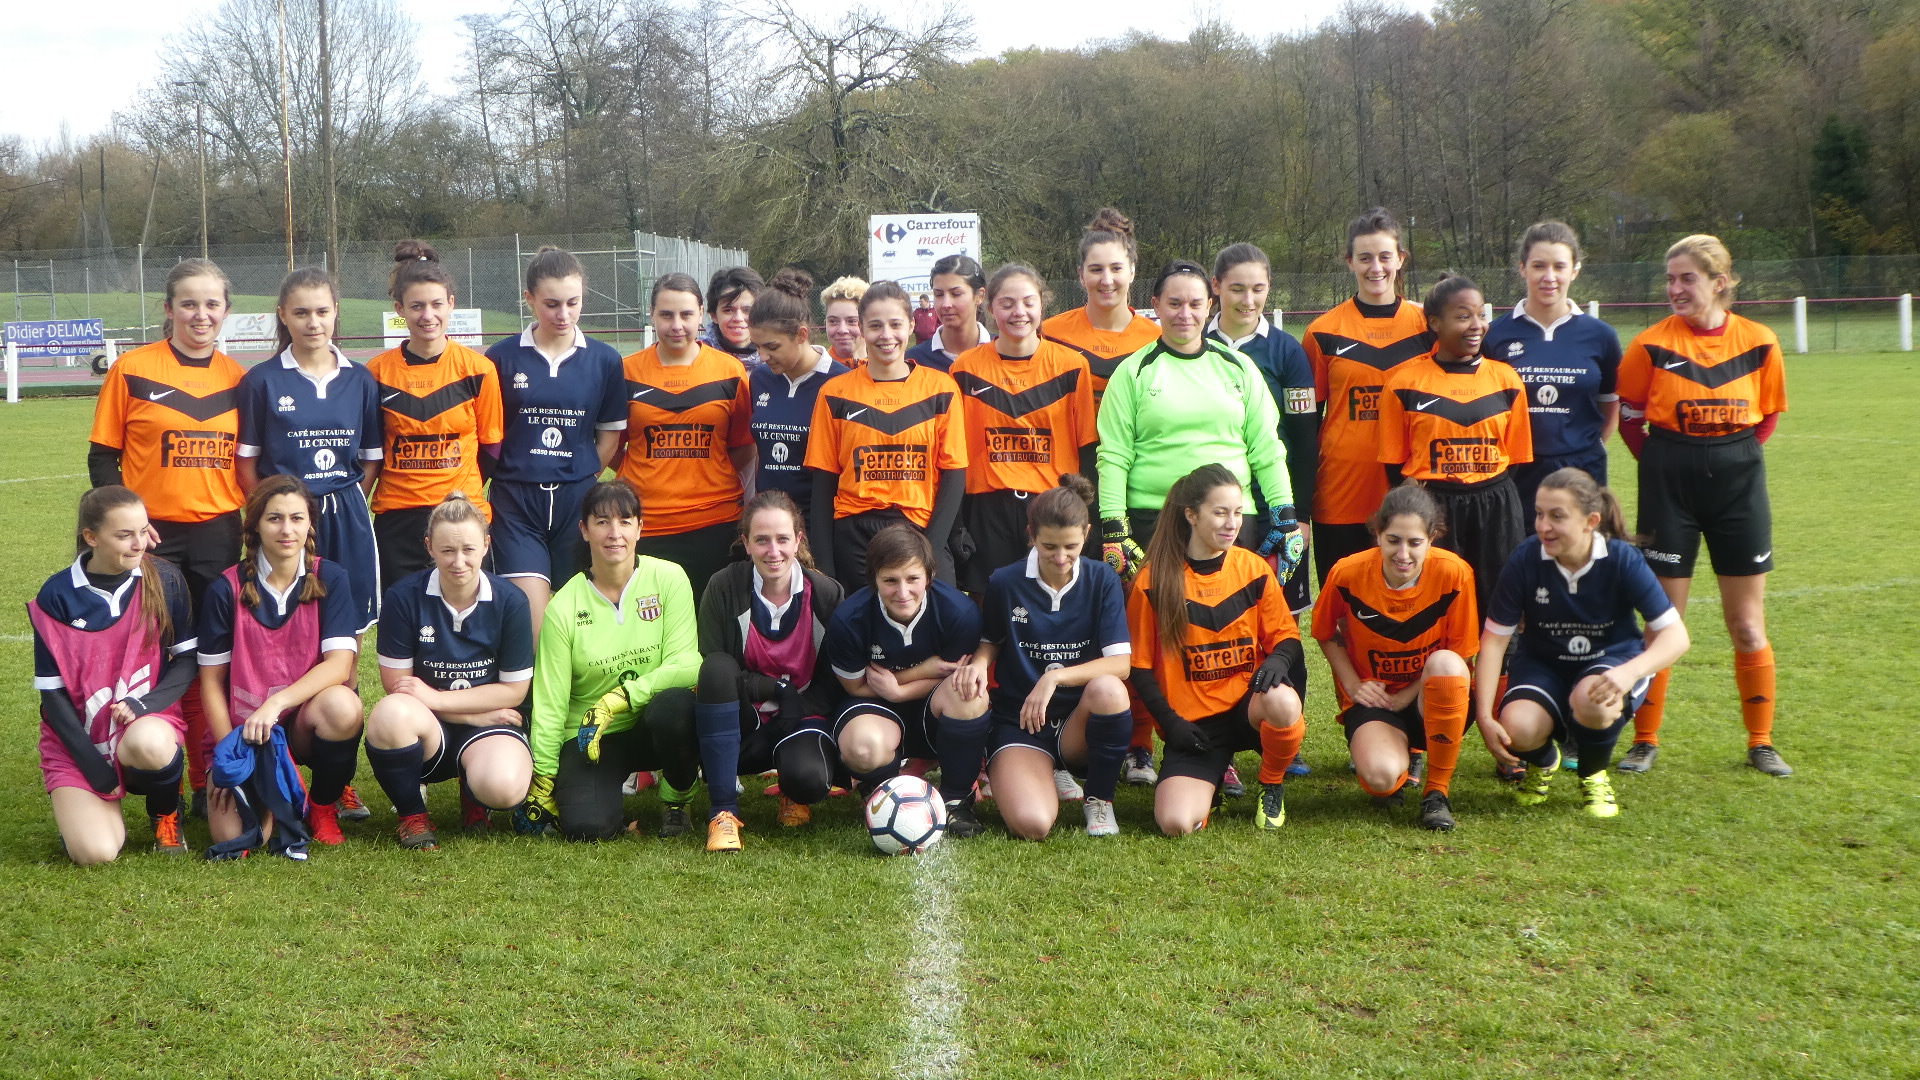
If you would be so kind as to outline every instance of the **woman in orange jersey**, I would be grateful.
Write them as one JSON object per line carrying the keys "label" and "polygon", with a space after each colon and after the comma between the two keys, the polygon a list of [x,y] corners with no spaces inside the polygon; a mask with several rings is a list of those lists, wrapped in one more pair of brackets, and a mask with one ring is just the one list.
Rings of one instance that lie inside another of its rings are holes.
{"label": "woman in orange jersey", "polygon": [[982,593],[992,572],[1024,557],[1028,548],[1028,499],[1054,488],[1066,473],[1093,474],[1096,433],[1090,373],[1085,359],[1075,351],[1039,336],[1048,293],[1036,271],[1013,263],[997,270],[985,289],[988,304],[1002,335],[966,351],[955,361],[951,373],[961,391],[969,461],[962,521],[976,548],[961,572],[961,586],[971,592]]}
{"label": "woman in orange jersey", "polygon": [[1089,362],[1096,401],[1102,396],[1107,382],[1121,361],[1159,337],[1158,326],[1132,309],[1129,296],[1136,274],[1138,254],[1132,221],[1115,208],[1100,209],[1084,231],[1079,247],[1079,279],[1088,299],[1086,305],[1052,317],[1043,324],[1043,336],[1078,350]]}
{"label": "woman in orange jersey", "polygon": [[1389,488],[1376,456],[1381,391],[1389,370],[1432,349],[1433,338],[1420,306],[1399,296],[1406,255],[1401,245],[1400,225],[1388,211],[1376,207],[1349,223],[1345,262],[1355,278],[1355,295],[1309,323],[1302,341],[1312,367],[1323,418],[1320,434],[1320,457],[1312,510],[1314,562],[1322,585],[1338,560],[1373,545],[1365,524]]}
{"label": "woman in orange jersey", "polygon": [[497,456],[502,434],[502,410],[497,367],[481,353],[451,340],[446,333],[456,300],[453,276],[440,264],[438,251],[425,241],[405,240],[396,245],[389,292],[396,312],[407,322],[408,341],[369,360],[366,366],[377,382],[384,422],[385,447],[372,504],[383,591],[408,575],[428,568],[433,562],[427,543],[427,523],[435,508],[452,492],[462,492],[484,516],[492,513],[482,494],[482,465]]}
{"label": "woman in orange jersey", "polygon": [[1528,515],[1522,509],[1509,467],[1533,460],[1530,421],[1525,387],[1510,365],[1486,363],[1479,351],[1488,326],[1483,295],[1475,283],[1462,275],[1445,276],[1429,291],[1424,307],[1434,338],[1433,351],[1399,366],[1389,375],[1379,396],[1378,461],[1396,484],[1402,476],[1421,481],[1439,502],[1448,528],[1440,544],[1463,557],[1474,571],[1477,601],[1482,609],[1509,555],[1526,537]]}
{"label": "woman in orange jersey", "polygon": [[860,329],[859,307],[869,283],[855,276],[844,276],[834,281],[822,291],[821,302],[824,315],[824,329],[830,353],[835,361],[850,368],[865,362],[865,344]]}
{"label": "woman in orange jersey", "polygon": [[726,564],[744,494],[742,472],[751,466],[753,451],[746,372],[740,361],[699,339],[703,308],[699,284],[689,275],[674,272],[655,280],[650,312],[658,343],[624,358],[628,419],[621,451],[613,462],[619,476],[637,492],[647,513],[637,552],[677,563],[693,581],[704,582]]}
{"label": "woman in orange jersey", "polygon": [[1155,795],[1155,819],[1166,835],[1185,835],[1205,826],[1227,766],[1239,750],[1260,750],[1262,791],[1256,813],[1256,827],[1276,830],[1285,823],[1284,782],[1306,732],[1301,701],[1306,672],[1299,632],[1267,560],[1237,545],[1245,496],[1232,470],[1209,463],[1178,479],[1170,490],[1126,607],[1132,642],[1130,688],[1158,722],[1166,745]]}
{"label": "woman in orange jersey", "polygon": [[[141,497],[160,543],[150,552],[181,569],[196,611],[210,583],[239,559],[242,495],[234,465],[239,430],[238,385],[243,373],[238,363],[215,347],[230,306],[231,283],[218,266],[205,259],[186,259],[170,270],[165,282],[163,339],[122,354],[105,377],[97,401],[87,463],[92,487],[123,484]],[[193,816],[204,816],[208,771],[206,718],[196,686],[181,701],[186,723]]]}
{"label": "woman in orange jersey", "polygon": [[[1764,594],[1774,544],[1762,449],[1786,407],[1784,361],[1774,332],[1729,310],[1739,281],[1726,248],[1716,237],[1695,234],[1674,244],[1666,255],[1667,295],[1674,314],[1638,335],[1626,351],[1619,375],[1623,438],[1639,460],[1638,531],[1645,537],[1644,552],[1667,595],[1684,617],[1699,542],[1705,536],[1734,653],[1734,669],[1748,741],[1748,764],[1767,775],[1786,776],[1793,772],[1774,748],[1775,660],[1765,627]],[[1671,669],[1657,675],[1645,704],[1634,714],[1635,741],[1619,768],[1644,773],[1653,763]]]}
{"label": "woman in orange jersey", "polygon": [[958,389],[950,375],[905,360],[911,312],[907,295],[896,282],[880,281],[869,286],[859,306],[868,363],[827,382],[814,406],[805,464],[814,471],[809,528],[819,568],[854,589],[868,584],[865,551],[873,536],[886,526],[907,521],[934,539],[938,579],[953,584],[956,570],[944,539],[951,535],[963,493],[968,457]]}
{"label": "woman in orange jersey", "polygon": [[1470,709],[1470,660],[1478,650],[1478,620],[1471,568],[1456,554],[1433,547],[1444,531],[1439,504],[1427,490],[1412,483],[1391,490],[1368,523],[1377,546],[1342,559],[1333,569],[1314,609],[1312,630],[1333,671],[1342,710],[1340,717],[1361,787],[1382,804],[1398,798],[1409,777],[1410,752],[1424,749],[1428,761],[1421,803],[1421,825],[1444,832],[1455,827],[1448,795]]}

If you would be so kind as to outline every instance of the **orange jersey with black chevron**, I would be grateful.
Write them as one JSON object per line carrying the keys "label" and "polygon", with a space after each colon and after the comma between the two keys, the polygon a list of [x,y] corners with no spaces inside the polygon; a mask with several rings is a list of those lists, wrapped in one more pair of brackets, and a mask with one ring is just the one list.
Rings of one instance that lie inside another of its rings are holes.
{"label": "orange jersey with black chevron", "polygon": [[967,493],[1000,490],[1041,492],[1056,486],[1061,475],[1079,470],[1079,449],[1098,440],[1091,374],[1084,356],[1066,346],[1043,340],[1032,357],[1007,359],[988,341],[958,356],[949,372],[960,390],[968,450]]}
{"label": "orange jersey with black chevron", "polygon": [[440,355],[424,363],[399,346],[369,360],[366,366],[378,384],[386,442],[379,480],[371,505],[375,512],[436,505],[452,492],[461,491],[490,517],[490,507],[484,497],[479,458],[481,445],[496,445],[502,441],[502,409],[497,367],[482,353],[450,340]]}
{"label": "orange jersey with black chevron", "polygon": [[1356,524],[1368,520],[1388,489],[1377,455],[1380,397],[1387,373],[1406,361],[1430,351],[1434,340],[1420,306],[1402,299],[1391,317],[1369,318],[1352,298],[1312,320],[1301,339],[1314,373],[1317,398],[1325,406],[1312,520],[1330,524]]}
{"label": "orange jersey with black chevron", "polygon": [[1431,353],[1397,367],[1387,378],[1380,401],[1378,462],[1401,465],[1404,477],[1475,485],[1494,478],[1513,465],[1533,461],[1529,403],[1524,386],[1512,366],[1476,357],[1472,362],[1440,364]]}
{"label": "orange jersey with black chevron", "polygon": [[1180,649],[1163,649],[1149,592],[1154,565],[1143,567],[1128,594],[1127,609],[1133,667],[1150,669],[1165,692],[1169,704],[1181,717],[1193,721],[1226,712],[1246,696],[1254,670],[1285,640],[1299,640],[1300,633],[1269,563],[1252,552],[1236,546],[1227,551],[1219,571],[1201,575],[1182,559],[1188,629]]}
{"label": "orange jersey with black chevron", "polygon": [[244,501],[233,465],[239,432],[238,391],[243,369],[230,357],[217,351],[204,361],[182,359],[165,339],[123,353],[107,373],[98,396],[90,441],[120,450],[123,484],[140,495],[152,519],[193,524],[239,509]]}
{"label": "orange jersey with black chevron", "polygon": [[1683,436],[1711,438],[1736,434],[1756,426],[1765,416],[1787,411],[1784,362],[1777,336],[1766,326],[1730,312],[1720,332],[1698,333],[1681,316],[1670,316],[1636,336],[1625,352],[1618,372],[1617,391],[1622,401],[1641,405],[1649,424]]}
{"label": "orange jersey with black chevron", "polygon": [[1136,313],[1129,324],[1121,331],[1108,331],[1094,327],[1083,306],[1048,318],[1042,323],[1042,334],[1047,339],[1072,348],[1087,360],[1092,377],[1092,392],[1096,401],[1103,395],[1107,383],[1121,362],[1160,336],[1158,324]]}
{"label": "orange jersey with black chevron", "polygon": [[940,471],[966,468],[969,460],[957,384],[948,374],[913,363],[905,380],[874,380],[869,364],[828,380],[815,403],[805,461],[806,466],[838,475],[833,516],[847,517],[869,511],[896,507],[922,529],[930,523]]}
{"label": "orange jersey with black chevron", "polygon": [[[1419,577],[1408,587],[1393,590],[1384,581],[1381,550],[1374,546],[1336,562],[1313,608],[1312,634],[1319,642],[1339,641],[1361,679],[1383,682],[1390,691],[1400,691],[1417,679],[1429,657],[1442,648],[1469,659],[1478,653],[1479,626],[1473,572],[1464,559],[1450,551],[1430,547]],[[1343,688],[1336,687],[1342,710],[1353,704]]]}
{"label": "orange jersey with black chevron", "polygon": [[623,360],[629,414],[618,475],[642,496],[645,532],[662,535],[687,532],[738,519],[745,490],[731,457],[732,449],[752,446],[751,413],[745,368],[739,360],[703,343],[689,365],[663,365],[657,344],[628,356]]}

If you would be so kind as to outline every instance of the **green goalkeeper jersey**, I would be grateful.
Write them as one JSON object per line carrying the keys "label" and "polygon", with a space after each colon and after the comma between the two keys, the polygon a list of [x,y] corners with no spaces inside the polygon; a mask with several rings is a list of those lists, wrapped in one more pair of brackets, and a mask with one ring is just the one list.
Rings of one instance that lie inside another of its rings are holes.
{"label": "green goalkeeper jersey", "polygon": [[585,572],[572,577],[553,597],[546,610],[539,641],[533,683],[529,736],[536,773],[556,775],[561,746],[578,731],[584,712],[617,687],[624,686],[634,710],[609,718],[603,728],[605,735],[627,730],[636,723],[636,714],[659,690],[695,686],[701,661],[696,630],[696,607],[686,573],[675,563],[643,555],[616,606],[596,589]]}

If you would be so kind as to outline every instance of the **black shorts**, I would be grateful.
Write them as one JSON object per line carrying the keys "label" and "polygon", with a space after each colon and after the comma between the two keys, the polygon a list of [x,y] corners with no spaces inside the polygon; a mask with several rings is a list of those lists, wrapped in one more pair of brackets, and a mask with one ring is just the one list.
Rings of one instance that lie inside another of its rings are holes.
{"label": "black shorts", "polygon": [[1474,571],[1478,610],[1484,612],[1507,559],[1527,537],[1532,514],[1523,512],[1512,474],[1504,473],[1492,480],[1470,486],[1429,481],[1425,486],[1440,505],[1446,530],[1435,545],[1460,555]]}
{"label": "black shorts", "polygon": [[190,596],[197,612],[207,586],[228,568],[238,563],[240,555],[241,512],[235,510],[200,522],[186,523],[155,520],[151,522],[161,539],[153,554],[175,564],[185,577]]}
{"label": "black shorts", "polygon": [[527,734],[521,728],[508,725],[477,726],[439,722],[442,741],[439,752],[422,765],[421,784],[433,784],[462,776],[461,756],[465,749],[483,738],[504,737],[517,739],[522,745],[530,746]]}
{"label": "black shorts", "polygon": [[969,558],[958,567],[961,588],[973,593],[984,593],[990,575],[1000,568],[1025,558],[1030,548],[1027,512],[1030,493],[1010,490],[999,490],[967,495],[962,505],[961,522],[973,547]]}
{"label": "black shorts", "polygon": [[686,572],[696,601],[702,595],[710,579],[734,560],[735,550],[733,544],[738,534],[737,522],[729,521],[685,532],[663,535],[645,533],[643,520],[642,536],[636,546],[637,553],[676,563]]}
{"label": "black shorts", "polygon": [[869,584],[866,551],[873,537],[884,528],[897,524],[912,524],[903,512],[896,509],[870,511],[836,519],[833,523],[833,559],[837,578],[849,594]]}
{"label": "black shorts", "polygon": [[[1507,690],[1499,705],[1503,708],[1509,703],[1523,700],[1538,704],[1554,719],[1557,740],[1565,742],[1574,740],[1576,726],[1570,707],[1571,695],[1580,681],[1588,676],[1619,666],[1637,654],[1607,655],[1578,666],[1544,662],[1517,650],[1509,655]],[[1627,695],[1617,726],[1629,720],[1647,695],[1653,676],[1648,676],[1636,682]]]}
{"label": "black shorts", "polygon": [[1650,431],[1639,461],[1639,498],[1636,529],[1644,538],[1643,552],[1656,575],[1669,578],[1692,578],[1701,538],[1705,537],[1714,573],[1723,576],[1752,576],[1772,571],[1772,521],[1761,444],[1751,433],[1714,441],[1683,438],[1656,428]]}
{"label": "black shorts", "polygon": [[1318,582],[1322,588],[1334,565],[1343,558],[1375,546],[1376,542],[1365,523],[1345,524],[1326,524],[1315,522],[1311,530],[1314,566]]}
{"label": "black shorts", "polygon": [[1047,723],[1037,732],[1028,732],[1020,724],[1018,702],[1010,709],[993,707],[986,756],[989,763],[998,752],[1010,746],[1026,746],[1048,754],[1056,768],[1065,767],[1060,748],[1060,735],[1065,723],[1082,701],[1082,688],[1057,691],[1049,701],[1046,712]]}
{"label": "black shorts", "polygon": [[1544,478],[1560,468],[1572,467],[1584,470],[1603,486],[1608,482],[1608,456],[1606,447],[1597,445],[1582,453],[1541,458],[1529,463],[1513,465],[1509,471],[1513,478],[1526,522],[1532,522],[1535,498],[1540,483]]}
{"label": "black shorts", "polygon": [[404,577],[434,565],[425,539],[428,522],[434,507],[424,506],[399,508],[380,512],[374,519],[374,529],[380,569],[382,593]]}
{"label": "black shorts", "polygon": [[1424,716],[1418,697],[1406,707],[1399,710],[1391,710],[1355,704],[1341,713],[1340,718],[1347,742],[1351,743],[1358,729],[1365,724],[1373,722],[1385,723],[1401,731],[1407,740],[1410,750],[1425,750]]}
{"label": "black shorts", "polygon": [[[1200,720],[1195,723],[1207,737],[1209,749],[1197,753],[1168,746],[1164,752],[1159,771],[1163,779],[1169,775],[1196,778],[1218,785],[1234,755],[1243,751],[1262,749],[1259,733],[1249,720],[1250,695],[1242,697],[1230,710]],[[1307,676],[1303,645],[1297,638],[1282,642],[1275,654],[1288,657],[1289,667],[1282,681],[1291,687],[1304,699]]]}
{"label": "black shorts", "polygon": [[932,710],[932,693],[927,698],[917,701],[895,703],[876,698],[850,697],[842,706],[835,718],[830,733],[836,744],[847,724],[857,716],[871,713],[887,718],[902,730],[902,738],[899,754],[901,758],[938,759],[935,739],[937,723]]}

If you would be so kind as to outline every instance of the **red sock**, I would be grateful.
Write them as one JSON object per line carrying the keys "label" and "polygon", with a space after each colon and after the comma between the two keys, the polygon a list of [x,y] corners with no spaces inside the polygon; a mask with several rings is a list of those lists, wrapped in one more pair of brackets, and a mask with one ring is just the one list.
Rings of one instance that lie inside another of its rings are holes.
{"label": "red sock", "polygon": [[1456,768],[1469,710],[1470,679],[1465,676],[1427,678],[1422,694],[1424,722],[1427,746],[1427,765],[1423,793],[1433,791],[1448,795],[1451,781]]}
{"label": "red sock", "polygon": [[195,791],[207,788],[211,762],[211,738],[197,680],[188,687],[181,700],[186,729],[185,750],[188,763],[187,773],[191,789]]}
{"label": "red sock", "polygon": [[1279,784],[1285,782],[1287,769],[1296,757],[1303,742],[1306,725],[1304,718],[1285,728],[1277,728],[1265,723],[1261,724],[1259,731],[1262,749],[1262,754],[1258,777],[1261,784]]}
{"label": "red sock", "polygon": [[1773,648],[1766,646],[1759,650],[1735,654],[1735,678],[1740,696],[1743,722],[1747,729],[1749,748],[1771,744],[1775,707],[1776,669]]}
{"label": "red sock", "polygon": [[1634,735],[1633,743],[1658,744],[1658,732],[1664,718],[1664,710],[1673,669],[1669,667],[1655,675],[1644,702],[1636,710],[1633,717]]}

